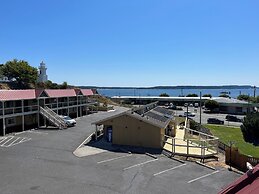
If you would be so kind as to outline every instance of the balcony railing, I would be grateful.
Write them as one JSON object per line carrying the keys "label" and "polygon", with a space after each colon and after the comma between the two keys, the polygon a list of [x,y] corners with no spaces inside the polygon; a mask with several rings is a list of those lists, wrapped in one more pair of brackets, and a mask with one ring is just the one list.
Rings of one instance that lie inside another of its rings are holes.
{"label": "balcony railing", "polygon": [[[13,107],[9,108],[4,108],[4,114],[6,115],[15,114],[22,113],[23,108],[21,107]],[[36,105],[32,105],[34,106],[24,106],[24,113],[29,112],[38,111],[38,106]],[[0,110],[0,115],[2,115],[3,111],[2,107]]]}
{"label": "balcony railing", "polygon": [[57,108],[57,105],[59,109],[60,108],[71,106],[81,105],[95,102],[91,100],[81,100],[83,101],[77,101],[79,102],[75,101],[65,102],[54,103],[56,102],[52,103],[45,104],[46,106],[52,109],[55,108]]}
{"label": "balcony railing", "polygon": [[[21,106],[17,107],[9,107],[4,108],[4,114],[4,115],[8,115],[22,113],[24,111],[24,113],[29,112],[38,111],[38,105],[33,105],[29,106],[24,106],[24,109]],[[88,100],[83,100],[79,101],[61,102],[58,103],[58,108],[66,108],[70,106],[82,105],[90,103],[94,103],[96,101]],[[50,108],[53,109],[57,108],[57,103],[49,103],[47,104],[44,105]],[[0,110],[0,115],[3,115],[3,110],[1,107]]]}

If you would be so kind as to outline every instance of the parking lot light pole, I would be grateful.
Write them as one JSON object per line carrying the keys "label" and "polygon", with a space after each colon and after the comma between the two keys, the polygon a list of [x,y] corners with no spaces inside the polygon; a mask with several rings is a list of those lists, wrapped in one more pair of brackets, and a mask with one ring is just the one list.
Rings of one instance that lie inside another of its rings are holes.
{"label": "parking lot light pole", "polygon": [[189,115],[188,109],[189,103],[187,103],[187,115],[186,113],[187,120],[188,122],[188,113]]}
{"label": "parking lot light pole", "polygon": [[201,120],[202,108],[201,109],[202,105],[201,107],[202,98],[202,94],[200,90],[200,126],[201,124]]}

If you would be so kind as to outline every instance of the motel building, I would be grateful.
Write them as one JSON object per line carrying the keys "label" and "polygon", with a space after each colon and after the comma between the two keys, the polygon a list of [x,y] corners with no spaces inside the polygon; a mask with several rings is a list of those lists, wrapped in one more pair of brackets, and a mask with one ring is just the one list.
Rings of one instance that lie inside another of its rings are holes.
{"label": "motel building", "polygon": [[96,125],[96,138],[99,133],[101,128],[107,141],[117,145],[123,145],[140,147],[155,148],[162,148],[164,145],[163,141],[166,134],[167,135],[174,136],[175,132],[175,125],[174,121],[173,112],[164,108],[157,106],[157,102],[143,106],[127,111],[121,113],[101,120],[94,123],[92,123]]}
{"label": "motel building", "polygon": [[92,90],[88,89],[29,89],[27,90],[0,90],[0,135],[3,136],[9,133],[15,132],[19,132],[24,131],[29,129],[38,128],[41,126],[45,126],[49,124],[53,124],[60,129],[66,128],[67,126],[64,120],[59,117],[59,115],[67,115],[73,118],[80,117],[87,114],[88,110],[88,106],[92,105],[95,103],[90,99],[93,94]]}

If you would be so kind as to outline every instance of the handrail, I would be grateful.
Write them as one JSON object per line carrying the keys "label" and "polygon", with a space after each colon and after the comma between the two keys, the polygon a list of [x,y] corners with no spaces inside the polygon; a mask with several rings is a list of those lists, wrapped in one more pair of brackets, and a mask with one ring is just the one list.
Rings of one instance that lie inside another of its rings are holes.
{"label": "handrail", "polygon": [[55,118],[60,121],[60,122],[65,124],[64,120],[58,116],[58,114],[53,111],[53,110],[46,106],[45,109]]}
{"label": "handrail", "polygon": [[204,133],[199,131],[188,128],[185,128],[185,130],[194,132],[205,136],[209,137],[213,139],[219,139],[217,137]]}
{"label": "handrail", "polygon": [[66,128],[67,126],[64,120],[59,117],[56,113],[47,107],[45,109],[42,107],[40,107],[40,112],[48,119],[54,124],[60,128]]}

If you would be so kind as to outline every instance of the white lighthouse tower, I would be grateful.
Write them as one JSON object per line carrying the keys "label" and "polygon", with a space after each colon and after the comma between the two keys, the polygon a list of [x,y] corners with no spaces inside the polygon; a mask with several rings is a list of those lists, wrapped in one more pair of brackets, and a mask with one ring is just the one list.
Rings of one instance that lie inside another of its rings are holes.
{"label": "white lighthouse tower", "polygon": [[38,81],[39,82],[46,82],[48,79],[46,72],[47,69],[44,62],[42,61],[40,64],[39,68]]}

